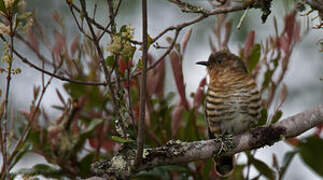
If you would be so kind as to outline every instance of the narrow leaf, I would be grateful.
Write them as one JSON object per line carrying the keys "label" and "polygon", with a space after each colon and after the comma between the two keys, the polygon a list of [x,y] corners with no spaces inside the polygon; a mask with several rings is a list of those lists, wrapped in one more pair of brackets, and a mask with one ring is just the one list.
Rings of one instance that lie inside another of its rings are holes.
{"label": "narrow leaf", "polygon": [[204,87],[206,84],[206,78],[203,78],[200,82],[199,87],[198,87],[194,96],[193,105],[195,110],[196,110],[201,106],[202,102],[202,100],[204,92]]}
{"label": "narrow leaf", "polygon": [[282,165],[280,169],[280,174],[279,172],[280,179],[283,179],[283,177],[285,173],[291,162],[295,156],[297,152],[298,151],[288,151],[290,152],[286,152],[284,155]]}
{"label": "narrow leaf", "polygon": [[192,31],[191,27],[188,31],[186,31],[181,42],[182,51],[183,55],[185,51],[189,40],[191,36]]}
{"label": "narrow leaf", "polygon": [[248,62],[248,71],[251,72],[252,72],[252,71],[256,66],[258,63],[260,59],[261,53],[261,46],[260,44],[256,44],[252,49],[250,53],[250,54]]}
{"label": "narrow leaf", "polygon": [[323,139],[317,138],[313,136],[307,138],[303,141],[301,141],[298,147],[299,147],[299,151],[302,159],[305,163],[307,165],[315,172],[319,175],[323,177],[323,155],[322,151],[323,147]]}
{"label": "narrow leaf", "polygon": [[173,72],[174,78],[175,78],[176,86],[182,102],[183,102],[186,109],[188,109],[188,103],[186,98],[185,89],[184,81],[183,77],[182,64],[180,56],[174,51],[173,50],[170,54],[170,59]]}
{"label": "narrow leaf", "polygon": [[250,51],[254,45],[255,33],[255,31],[250,31],[248,34],[244,44],[244,53],[243,53],[245,58],[247,58],[250,53]]}
{"label": "narrow leaf", "polygon": [[260,173],[266,177],[271,180],[274,180],[275,178],[275,172],[264,162],[258,159],[252,158],[251,157],[251,162],[254,166]]}
{"label": "narrow leaf", "polygon": [[111,139],[116,142],[121,143],[127,143],[132,142],[135,140],[129,139],[127,139],[116,136],[112,136]]}
{"label": "narrow leaf", "polygon": [[281,117],[283,113],[281,110],[278,110],[273,117],[271,123],[272,124],[278,121]]}

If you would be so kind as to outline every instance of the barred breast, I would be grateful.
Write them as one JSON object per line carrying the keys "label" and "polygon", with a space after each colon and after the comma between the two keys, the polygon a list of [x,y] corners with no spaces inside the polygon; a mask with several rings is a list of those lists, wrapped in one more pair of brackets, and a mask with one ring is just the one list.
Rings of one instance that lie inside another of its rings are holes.
{"label": "barred breast", "polygon": [[210,82],[207,93],[206,102],[206,116],[209,126],[209,131],[214,137],[225,134],[229,134],[236,135],[248,130],[251,127],[256,124],[258,119],[260,118],[261,104],[261,98],[255,82],[250,76],[246,75],[238,76],[233,79],[228,79],[224,82]]}

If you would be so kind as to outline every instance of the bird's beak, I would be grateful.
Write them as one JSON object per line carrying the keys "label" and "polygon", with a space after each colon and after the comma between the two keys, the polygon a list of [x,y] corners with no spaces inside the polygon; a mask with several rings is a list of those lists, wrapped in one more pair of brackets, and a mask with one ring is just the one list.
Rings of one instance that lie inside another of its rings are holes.
{"label": "bird's beak", "polygon": [[200,62],[196,62],[196,64],[201,65],[208,66],[209,65],[208,61],[198,61]]}

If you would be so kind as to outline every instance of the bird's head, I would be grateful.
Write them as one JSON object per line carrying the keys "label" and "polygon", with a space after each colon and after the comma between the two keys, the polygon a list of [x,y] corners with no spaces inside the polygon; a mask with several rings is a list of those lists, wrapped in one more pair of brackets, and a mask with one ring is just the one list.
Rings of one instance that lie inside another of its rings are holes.
{"label": "bird's head", "polygon": [[239,73],[239,72],[243,73],[247,73],[247,69],[243,61],[237,56],[233,54],[226,50],[222,50],[211,54],[208,59],[208,61],[200,61],[195,64],[203,65],[207,67],[207,70],[210,76],[225,73]]}

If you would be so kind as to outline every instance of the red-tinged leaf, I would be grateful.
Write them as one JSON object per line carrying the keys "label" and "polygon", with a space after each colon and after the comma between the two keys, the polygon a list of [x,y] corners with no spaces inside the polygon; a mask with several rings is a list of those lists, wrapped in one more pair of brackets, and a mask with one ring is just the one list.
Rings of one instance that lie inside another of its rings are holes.
{"label": "red-tinged leaf", "polygon": [[250,53],[250,52],[254,45],[255,35],[255,31],[250,31],[248,34],[244,44],[244,50],[243,54],[246,59]]}
{"label": "red-tinged leaf", "polygon": [[298,146],[299,142],[299,139],[295,138],[290,138],[286,140],[287,143],[293,146]]}
{"label": "red-tinged leaf", "polygon": [[227,44],[229,40],[231,33],[232,21],[231,19],[227,21],[225,25],[225,34],[224,39],[222,43],[222,47],[227,47]]}
{"label": "red-tinged leaf", "polygon": [[135,117],[135,119],[139,119],[139,104],[135,104],[137,105],[134,105],[133,109]]}
{"label": "red-tinged leaf", "polygon": [[30,27],[29,29],[28,27],[27,33],[27,37],[29,42],[31,46],[34,51],[38,52],[39,48],[38,41],[32,29],[32,27]]}
{"label": "red-tinged leaf", "polygon": [[163,97],[164,90],[164,86],[165,82],[164,83],[165,77],[165,71],[166,69],[165,62],[163,59],[159,64],[156,69],[157,77],[157,82],[158,82],[155,92],[160,98]]}
{"label": "red-tinged leaf", "polygon": [[58,12],[59,11],[54,11],[52,14],[52,16],[55,21],[58,25],[60,25],[61,28],[64,28],[64,24],[61,17],[60,16]]}
{"label": "red-tinged leaf", "polygon": [[71,44],[70,47],[71,56],[75,56],[74,55],[79,48],[80,47],[79,43],[80,37],[79,35],[76,35],[73,39]]}
{"label": "red-tinged leaf", "polygon": [[181,42],[182,52],[182,54],[184,54],[189,40],[191,36],[192,30],[192,28],[191,28],[187,31],[186,31]]}
{"label": "red-tinged leaf", "polygon": [[123,59],[120,57],[118,61],[118,65],[120,73],[123,75],[124,75],[127,69],[131,67],[132,67],[132,60],[130,60],[127,62]]}
{"label": "red-tinged leaf", "polygon": [[280,104],[278,108],[280,108],[285,101],[287,96],[287,88],[286,84],[283,84],[281,91],[280,100]]}
{"label": "red-tinged leaf", "polygon": [[177,132],[179,126],[182,120],[184,109],[184,107],[182,103],[180,101],[175,107],[172,113],[172,125],[171,123],[172,131],[172,136],[175,136]]}
{"label": "red-tinged leaf", "polygon": [[194,94],[193,106],[195,110],[196,112],[201,105],[202,103],[202,100],[204,92],[204,87],[206,84],[206,78],[203,78],[199,84],[199,86],[196,91],[195,96]]}
{"label": "red-tinged leaf", "polygon": [[30,113],[25,110],[21,109],[23,110],[19,110],[19,113],[23,115],[23,117],[24,115],[26,119],[29,119],[30,115]]}
{"label": "red-tinged leaf", "polygon": [[56,92],[58,97],[62,104],[66,107],[66,103],[63,97],[57,88],[56,87]]}
{"label": "red-tinged leaf", "polygon": [[130,79],[129,83],[128,81],[123,81],[122,84],[123,87],[128,87],[129,86],[131,87],[129,88],[134,87],[135,83],[136,83],[134,79]]}
{"label": "red-tinged leaf", "polygon": [[63,54],[66,48],[65,49],[66,45],[66,40],[64,35],[57,31],[54,31],[55,43],[53,49],[52,48],[53,57],[56,62],[60,62],[61,60],[61,54]]}
{"label": "red-tinged leaf", "polygon": [[184,81],[183,77],[182,64],[180,57],[175,51],[172,51],[170,54],[170,59],[173,72],[176,85],[178,92],[180,96],[181,101],[183,102],[186,109],[188,109],[188,103],[186,99],[185,88]]}
{"label": "red-tinged leaf", "polygon": [[147,84],[150,85],[146,87],[147,95],[150,97],[154,94],[158,83],[157,80],[157,75],[153,72],[155,71],[149,71],[151,72],[147,72]]}
{"label": "red-tinged leaf", "polygon": [[209,37],[209,44],[211,49],[213,53],[217,52],[217,50],[215,46],[212,41],[212,39],[213,38]]}
{"label": "red-tinged leaf", "polygon": [[73,103],[73,110],[71,111],[75,110],[75,114],[72,121],[73,123],[73,132],[74,134],[78,134],[79,132],[79,128],[77,124],[77,120],[79,120],[80,114],[82,110],[83,106],[84,107],[86,100],[86,96],[84,95],[85,96],[81,96],[78,100]]}
{"label": "red-tinged leaf", "polygon": [[279,46],[277,47],[280,47],[286,54],[290,51],[289,50],[290,45],[287,37],[285,36],[284,36],[280,38],[279,41]]}
{"label": "red-tinged leaf", "polygon": [[272,156],[272,165],[278,172],[280,168],[279,169],[279,165],[277,157],[275,153],[273,153]]}
{"label": "red-tinged leaf", "polygon": [[116,143],[114,141],[110,140],[103,140],[102,139],[101,144],[97,138],[89,138],[89,143],[91,147],[95,149],[99,146],[105,150],[105,151],[110,152],[112,150],[113,150],[114,147]]}
{"label": "red-tinged leaf", "polygon": [[278,29],[277,20],[275,16],[274,15],[273,22],[274,20],[274,24],[275,34],[277,38],[278,36]]}
{"label": "red-tinged leaf", "polygon": [[299,41],[300,39],[300,29],[301,27],[299,22],[296,22],[294,30],[294,33],[292,38],[294,41],[295,42]]}
{"label": "red-tinged leaf", "polygon": [[295,30],[296,18],[296,11],[292,11],[291,13],[285,16],[284,21],[285,19],[285,24],[284,31],[286,34],[288,38],[289,39],[287,39],[290,44],[291,41]]}
{"label": "red-tinged leaf", "polygon": [[147,79],[147,84],[149,84],[149,86],[147,86],[147,92],[148,96],[153,96],[151,95],[156,94],[160,97],[164,96],[163,95],[163,91],[165,74],[165,61],[161,61],[156,68],[152,71],[148,72]]}
{"label": "red-tinged leaf", "polygon": [[321,125],[319,125],[317,126],[315,131],[314,134],[317,138],[319,138],[323,130],[323,124]]}
{"label": "red-tinged leaf", "polygon": [[153,56],[149,53],[148,54],[148,59],[147,57],[148,63],[149,65],[153,63],[155,60]]}

